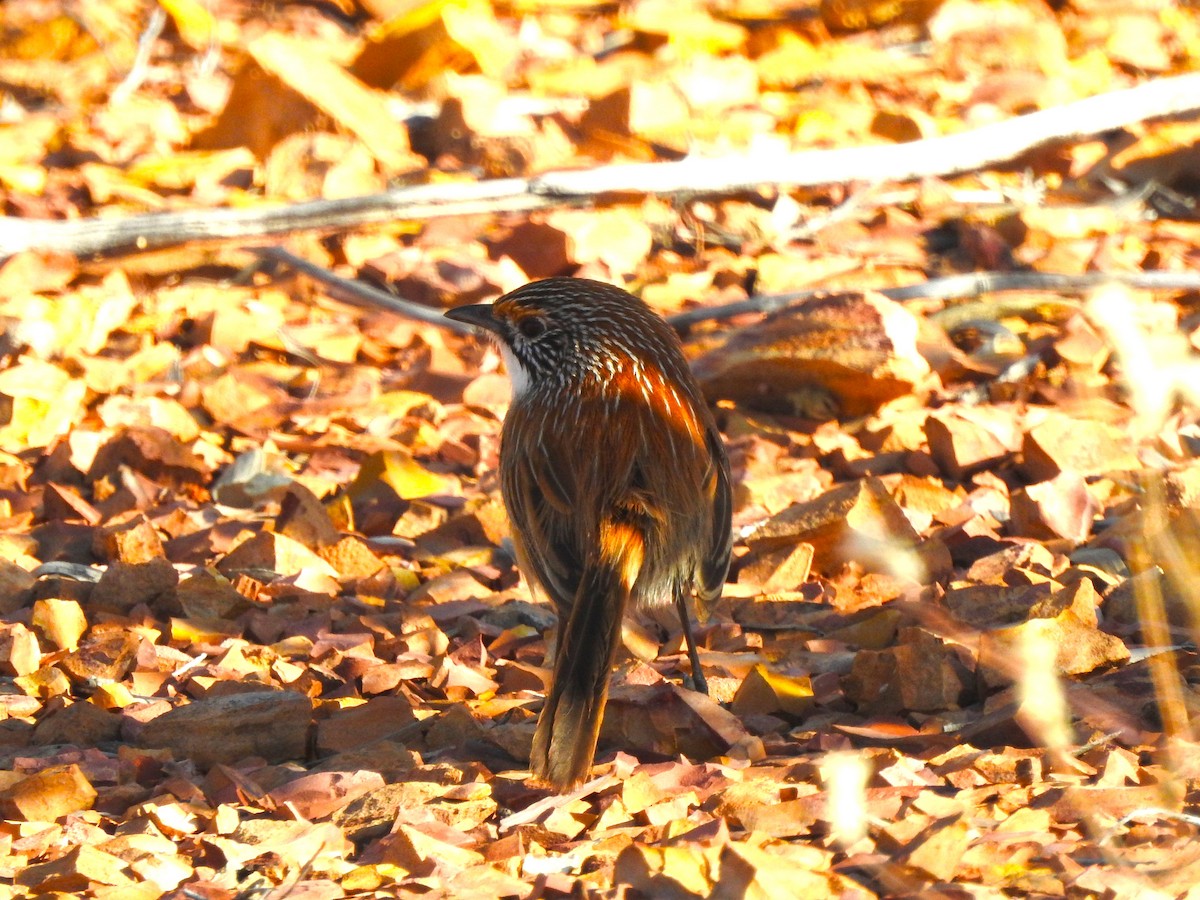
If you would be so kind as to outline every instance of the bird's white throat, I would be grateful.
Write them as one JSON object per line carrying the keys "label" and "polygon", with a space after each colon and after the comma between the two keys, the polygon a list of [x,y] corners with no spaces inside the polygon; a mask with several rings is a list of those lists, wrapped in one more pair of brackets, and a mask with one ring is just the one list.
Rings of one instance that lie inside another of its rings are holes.
{"label": "bird's white throat", "polygon": [[511,384],[513,400],[515,400],[522,396],[529,388],[531,381],[528,371],[522,365],[508,345],[499,341],[499,346]]}

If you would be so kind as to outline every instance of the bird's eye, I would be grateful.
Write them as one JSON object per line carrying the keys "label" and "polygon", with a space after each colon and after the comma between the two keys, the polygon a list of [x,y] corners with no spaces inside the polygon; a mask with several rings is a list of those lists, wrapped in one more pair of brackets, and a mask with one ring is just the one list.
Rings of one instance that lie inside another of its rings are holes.
{"label": "bird's eye", "polygon": [[535,339],[541,335],[546,331],[547,326],[540,316],[528,316],[519,323],[518,328],[522,335],[528,339]]}

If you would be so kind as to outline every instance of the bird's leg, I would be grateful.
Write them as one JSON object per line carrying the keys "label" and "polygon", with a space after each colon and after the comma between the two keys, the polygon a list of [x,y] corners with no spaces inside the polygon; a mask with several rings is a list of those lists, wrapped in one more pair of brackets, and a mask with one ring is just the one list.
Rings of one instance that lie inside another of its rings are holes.
{"label": "bird's leg", "polygon": [[686,644],[692,672],[691,682],[695,690],[706,695],[709,693],[707,683],[701,668],[697,649],[685,596],[685,592],[677,589],[675,593],[675,601],[681,624]]}

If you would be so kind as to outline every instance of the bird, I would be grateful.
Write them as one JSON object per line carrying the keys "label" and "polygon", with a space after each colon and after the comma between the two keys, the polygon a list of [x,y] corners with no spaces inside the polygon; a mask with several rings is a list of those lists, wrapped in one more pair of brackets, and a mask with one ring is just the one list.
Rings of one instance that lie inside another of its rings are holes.
{"label": "bird", "polygon": [[562,793],[580,784],[590,774],[626,613],[675,604],[687,645],[694,687],[707,694],[689,617],[689,602],[693,597],[707,609],[721,593],[731,561],[731,509],[730,466],[722,438],[673,329],[642,300],[613,285],[581,278],[555,277],[529,283],[489,303],[449,309],[447,317],[482,328],[496,341],[511,381],[512,399],[502,424],[499,465],[501,495],[510,521],[517,565],[528,581],[550,597],[560,622],[545,701],[537,721],[530,760],[534,779]]}

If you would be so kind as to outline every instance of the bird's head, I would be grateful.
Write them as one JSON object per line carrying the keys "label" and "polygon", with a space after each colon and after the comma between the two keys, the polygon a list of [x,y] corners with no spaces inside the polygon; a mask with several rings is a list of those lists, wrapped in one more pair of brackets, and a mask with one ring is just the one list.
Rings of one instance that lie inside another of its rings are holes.
{"label": "bird's head", "polygon": [[614,286],[586,279],[553,278],[529,284],[501,297],[494,303],[460,307],[447,311],[446,317],[483,328],[494,336],[502,352],[513,386],[514,398],[518,398],[534,387],[562,388],[594,381],[602,386],[621,376],[621,370],[678,357],[677,342],[668,325],[639,299]]}

